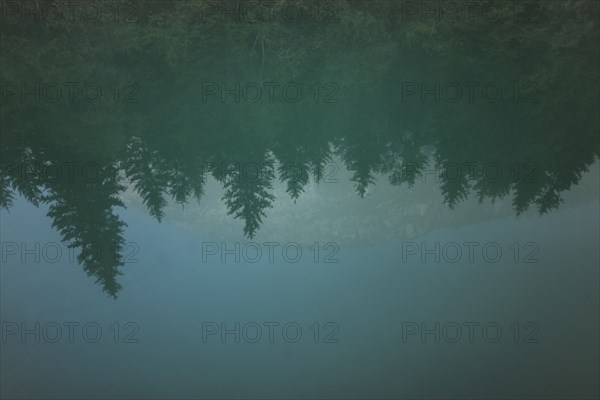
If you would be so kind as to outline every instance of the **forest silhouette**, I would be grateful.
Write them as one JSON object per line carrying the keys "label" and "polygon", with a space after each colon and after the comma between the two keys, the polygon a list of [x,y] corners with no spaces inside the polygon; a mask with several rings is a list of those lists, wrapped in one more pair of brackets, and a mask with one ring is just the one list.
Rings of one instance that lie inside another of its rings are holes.
{"label": "forest silhouette", "polygon": [[[386,175],[392,185],[412,185],[429,168],[471,165],[479,173],[441,174],[443,201],[451,208],[471,195],[483,200],[510,197],[516,215],[534,207],[541,215],[561,206],[561,194],[571,189],[599,156],[598,2],[539,2],[534,20],[516,23],[508,11],[493,22],[480,18],[459,22],[394,19],[394,2],[338,1],[332,21],[316,21],[309,17],[292,22],[282,19],[252,23],[224,20],[218,13],[208,15],[200,2],[138,2],[135,22],[107,21],[97,23],[5,21],[1,27],[2,105],[0,113],[1,140],[0,206],[9,210],[17,194],[36,206],[47,203],[53,226],[67,243],[80,250],[78,261],[109,295],[115,297],[121,288],[117,279],[124,265],[121,252],[125,222],[115,213],[128,186],[140,196],[150,215],[160,221],[170,199],[182,204],[202,199],[209,175],[221,183],[228,215],[244,221],[244,235],[253,239],[275,201],[272,184],[284,181],[288,195],[300,203],[305,185],[322,180],[325,166],[338,158],[351,173],[357,196],[364,196],[378,174]],[[90,89],[101,88],[103,94],[95,101],[78,88],[68,97],[68,82]],[[302,88],[302,95],[297,101],[282,93],[285,85]],[[271,7],[311,7],[312,2],[281,1]],[[106,249],[116,257],[99,256],[91,247]],[[56,85],[63,91],[59,101],[51,96]],[[259,101],[250,94],[257,86],[263,91]],[[492,165],[494,179],[480,171]],[[267,88],[274,88],[276,95],[271,101]]]}

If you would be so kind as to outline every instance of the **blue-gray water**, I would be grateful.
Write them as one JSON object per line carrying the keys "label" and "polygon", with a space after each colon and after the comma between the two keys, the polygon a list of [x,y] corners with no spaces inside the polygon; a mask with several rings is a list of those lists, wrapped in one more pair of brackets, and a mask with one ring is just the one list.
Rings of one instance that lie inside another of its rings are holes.
{"label": "blue-gray water", "polygon": [[[8,397],[46,398],[119,397],[173,398],[221,397],[230,398],[333,397],[346,398],[401,397],[450,398],[498,396],[589,397],[596,389],[598,370],[598,229],[594,221],[598,219],[598,202],[558,212],[544,219],[535,217],[519,220],[505,218],[459,228],[440,229],[418,238],[418,242],[473,241],[505,243],[535,241],[540,245],[540,264],[496,263],[403,263],[395,241],[359,250],[341,248],[339,264],[201,263],[198,251],[202,238],[168,224],[159,224],[136,210],[122,213],[131,226],[125,234],[140,245],[139,264],[130,264],[122,280],[123,292],[117,302],[104,296],[74,264],[25,263],[2,268],[2,312],[4,321],[97,322],[104,328],[104,337],[99,343],[87,343],[79,333],[70,345],[65,337],[55,344],[22,342],[12,336],[2,347],[3,392]],[[469,344],[466,328],[460,343],[421,343],[419,338],[402,343],[402,322],[414,321],[501,323],[504,336],[496,343],[488,343],[479,332]],[[277,331],[273,343],[269,343],[267,328],[258,344],[211,336],[202,342],[202,322],[242,322],[298,322],[304,329],[299,343],[287,343]],[[42,211],[20,201],[9,214],[3,214],[2,240],[51,242],[60,240]],[[116,322],[137,322],[139,344],[114,343],[109,326]],[[314,343],[309,326],[316,321],[338,323],[338,343]],[[509,324],[532,321],[539,325],[538,343],[514,343]]]}
{"label": "blue-gray water", "polygon": [[[598,2],[496,3],[492,14],[486,2],[476,3],[471,18],[452,20],[419,9],[438,2],[340,1],[322,3],[283,1],[259,5],[274,12],[273,18],[248,19],[247,2],[154,1],[122,2],[118,12],[106,2],[100,20],[33,17],[13,2],[1,1],[0,230],[0,397],[10,399],[154,398],[159,399],[402,398],[406,399],[599,398],[600,178]],[[95,86],[104,90],[98,101],[88,99]],[[87,91],[67,92],[74,85]]]}

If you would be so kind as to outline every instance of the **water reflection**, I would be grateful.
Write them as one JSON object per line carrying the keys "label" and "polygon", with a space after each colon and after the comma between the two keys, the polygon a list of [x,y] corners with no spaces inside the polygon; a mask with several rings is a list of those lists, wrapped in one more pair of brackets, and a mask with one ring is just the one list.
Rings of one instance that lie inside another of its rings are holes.
{"label": "water reflection", "polygon": [[[392,2],[338,2],[335,20],[327,22],[274,20],[249,23],[221,20],[218,14],[208,16],[200,3],[140,3],[136,23],[87,24],[58,21],[34,24],[8,23],[2,25],[2,80],[0,205],[9,210],[17,193],[33,204],[48,203],[49,215],[64,241],[81,250],[78,261],[108,294],[115,297],[120,288],[117,278],[123,266],[124,225],[115,211],[138,196],[150,215],[161,221],[171,201],[182,205],[204,201],[219,184],[222,204],[229,218],[241,220],[244,237],[254,239],[278,202],[292,201],[300,206],[305,195],[319,196],[315,184],[340,188],[328,193],[330,204],[344,204],[346,181],[352,183],[356,198],[366,198],[373,186],[412,187],[422,181],[435,182],[438,191],[423,194],[424,198],[440,199],[450,211],[471,197],[490,207],[489,201],[509,201],[515,215],[532,208],[542,215],[560,206],[562,195],[573,188],[599,156],[598,87],[598,4],[591,2],[540,2],[536,21],[516,22],[507,13],[512,5],[498,6],[507,14],[492,23],[483,19],[437,23],[417,18],[398,23],[391,16]],[[354,211],[340,207],[335,215],[318,215],[333,224]],[[373,214],[379,206],[394,214],[401,197],[373,205]],[[117,257],[98,257],[94,246],[116,253]],[[387,220],[392,229],[406,230],[399,220]],[[379,199],[395,197],[389,189]],[[200,217],[187,224],[204,225]],[[340,224],[334,229],[354,229]],[[467,212],[476,213],[474,204]]]}

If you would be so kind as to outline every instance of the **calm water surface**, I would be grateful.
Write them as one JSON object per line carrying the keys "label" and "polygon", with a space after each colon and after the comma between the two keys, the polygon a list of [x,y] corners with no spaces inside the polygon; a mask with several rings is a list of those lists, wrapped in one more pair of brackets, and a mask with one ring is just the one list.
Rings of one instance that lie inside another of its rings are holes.
{"label": "calm water surface", "polygon": [[599,398],[600,236],[599,3],[592,1],[492,2],[455,3],[387,1],[157,1],[74,3],[1,1],[0,50],[0,251],[0,396],[9,399],[155,398],[159,399],[232,398],[426,398]]}

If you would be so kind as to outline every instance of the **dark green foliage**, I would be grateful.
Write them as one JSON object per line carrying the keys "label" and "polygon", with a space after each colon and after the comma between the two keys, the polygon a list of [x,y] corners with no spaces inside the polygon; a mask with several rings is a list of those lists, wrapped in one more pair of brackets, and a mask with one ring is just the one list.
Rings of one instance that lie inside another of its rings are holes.
{"label": "dark green foliage", "polygon": [[[192,197],[201,198],[207,176],[213,175],[225,188],[224,202],[230,215],[243,220],[245,236],[254,237],[273,202],[272,185],[277,178],[284,182],[292,199],[301,201],[303,190],[310,180],[322,181],[326,164],[336,154],[351,172],[358,196],[365,196],[377,173],[385,174],[393,185],[413,185],[429,168],[454,163],[498,164],[501,174],[497,181],[464,175],[455,180],[443,175],[440,182],[445,202],[452,208],[471,193],[481,200],[511,196],[516,214],[534,206],[542,214],[560,206],[561,193],[570,189],[600,154],[599,94],[598,3],[593,1],[539,1],[539,20],[534,23],[515,23],[510,16],[512,2],[501,3],[502,17],[493,23],[481,18],[454,23],[414,18],[404,22],[395,1],[328,1],[335,11],[335,20],[315,22],[308,17],[293,23],[279,17],[272,21],[248,22],[223,21],[218,14],[204,18],[202,1],[137,1],[137,23],[103,21],[95,24],[82,22],[24,23],[7,21],[0,26],[1,80],[18,86],[20,82],[95,82],[104,89],[104,98],[94,105],[83,100],[33,104],[15,96],[2,99],[0,114],[0,207],[9,208],[16,192],[33,204],[50,203],[50,216],[65,240],[84,250],[79,258],[87,273],[94,276],[110,295],[117,295],[120,257],[98,258],[90,249],[92,243],[119,251],[124,223],[114,213],[126,183],[130,183],[155,219],[162,220],[169,197],[184,205]],[[466,103],[403,101],[402,92],[404,82],[469,82],[498,82],[508,94],[498,103],[479,101]],[[258,103],[223,101],[219,95],[202,98],[203,83],[266,82],[298,82],[305,91],[300,102],[268,101],[266,91]],[[52,181],[23,169],[97,160],[105,176],[97,182]],[[217,167],[224,162],[229,165],[253,162],[261,166],[257,175],[248,178],[240,170]],[[275,12],[294,2],[308,13],[315,2],[287,0],[275,3]],[[515,180],[514,165],[535,164],[535,180],[520,172]],[[520,84],[520,101],[514,101],[514,84]],[[326,82],[335,82],[337,90],[330,96]],[[134,91],[137,102],[125,102]],[[119,96],[115,96],[114,83],[118,82]],[[112,167],[120,169],[124,182]]]}

